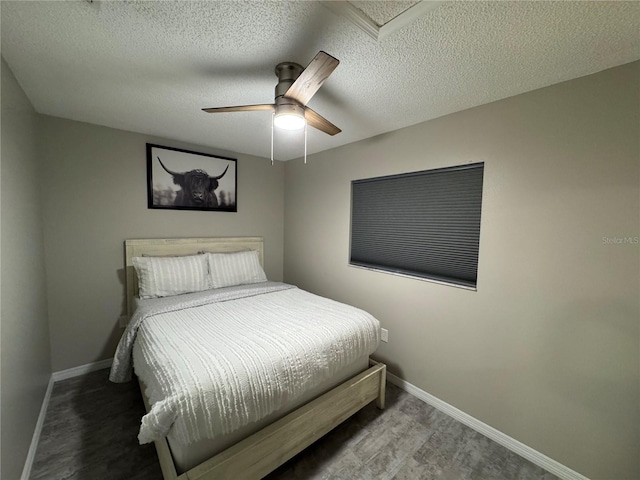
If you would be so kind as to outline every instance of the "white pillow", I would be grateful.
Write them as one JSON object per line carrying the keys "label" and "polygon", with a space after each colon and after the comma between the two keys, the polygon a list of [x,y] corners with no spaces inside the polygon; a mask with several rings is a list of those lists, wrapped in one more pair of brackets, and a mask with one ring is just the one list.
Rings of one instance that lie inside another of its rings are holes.
{"label": "white pillow", "polygon": [[207,253],[209,265],[210,279],[212,287],[215,288],[263,282],[268,281],[265,273],[260,264],[258,251],[241,251],[230,253]]}
{"label": "white pillow", "polygon": [[208,271],[208,264],[206,255],[191,255],[178,257],[135,257],[131,259],[136,270],[138,278],[139,297],[144,299],[169,296],[205,290],[211,288]]}

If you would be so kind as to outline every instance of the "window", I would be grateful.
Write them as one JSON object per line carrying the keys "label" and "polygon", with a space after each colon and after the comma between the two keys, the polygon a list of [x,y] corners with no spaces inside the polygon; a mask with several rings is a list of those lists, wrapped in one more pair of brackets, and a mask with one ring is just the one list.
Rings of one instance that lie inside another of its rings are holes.
{"label": "window", "polygon": [[472,289],[476,289],[481,214],[484,162],[466,165],[352,181],[352,196],[350,258],[351,265],[457,285]]}

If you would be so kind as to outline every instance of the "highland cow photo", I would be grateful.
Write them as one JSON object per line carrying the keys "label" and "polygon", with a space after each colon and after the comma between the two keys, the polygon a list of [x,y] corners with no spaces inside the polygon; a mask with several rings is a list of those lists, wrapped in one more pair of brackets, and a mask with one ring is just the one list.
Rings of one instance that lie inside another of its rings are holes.
{"label": "highland cow photo", "polygon": [[237,182],[236,159],[150,144],[146,144],[147,161],[148,207],[156,209],[171,209],[237,212]]}

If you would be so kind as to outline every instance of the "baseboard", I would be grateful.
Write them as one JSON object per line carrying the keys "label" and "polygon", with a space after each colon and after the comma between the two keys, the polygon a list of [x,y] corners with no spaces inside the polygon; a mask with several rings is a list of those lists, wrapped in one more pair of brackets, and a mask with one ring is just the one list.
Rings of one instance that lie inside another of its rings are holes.
{"label": "baseboard", "polygon": [[39,442],[51,394],[54,382],[52,375],[49,380],[35,428],[21,477],[21,480],[28,480],[30,476],[32,467],[35,457],[37,447]]}
{"label": "baseboard", "polygon": [[588,478],[528,446],[490,426],[466,413],[394,375],[387,371],[387,378],[389,382],[399,387],[430,405],[508,449],[564,480],[589,480]]}
{"label": "baseboard", "polygon": [[113,358],[103,360],[83,365],[60,371],[56,372],[52,374],[53,381],[56,382],[64,380],[86,374],[95,371],[111,367],[113,360]]}
{"label": "baseboard", "polygon": [[52,373],[45,394],[30,446],[20,480],[28,480],[30,476],[37,448],[41,434],[54,383],[95,371],[110,367],[114,359],[110,358],[104,360],[83,365],[69,369]]}

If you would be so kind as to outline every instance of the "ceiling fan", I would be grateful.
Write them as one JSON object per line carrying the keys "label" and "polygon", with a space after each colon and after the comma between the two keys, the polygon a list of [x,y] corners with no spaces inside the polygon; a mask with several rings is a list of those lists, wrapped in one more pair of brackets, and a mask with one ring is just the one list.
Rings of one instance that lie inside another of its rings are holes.
{"label": "ceiling fan", "polygon": [[340,129],[306,105],[339,64],[339,60],[321,50],[305,69],[297,63],[289,62],[284,62],[277,65],[275,71],[279,81],[275,88],[275,103],[224,107],[204,108],[203,111],[211,113],[258,111],[270,110],[275,112],[273,122],[278,127],[291,130],[301,128],[308,125],[333,136],[342,131]]}

